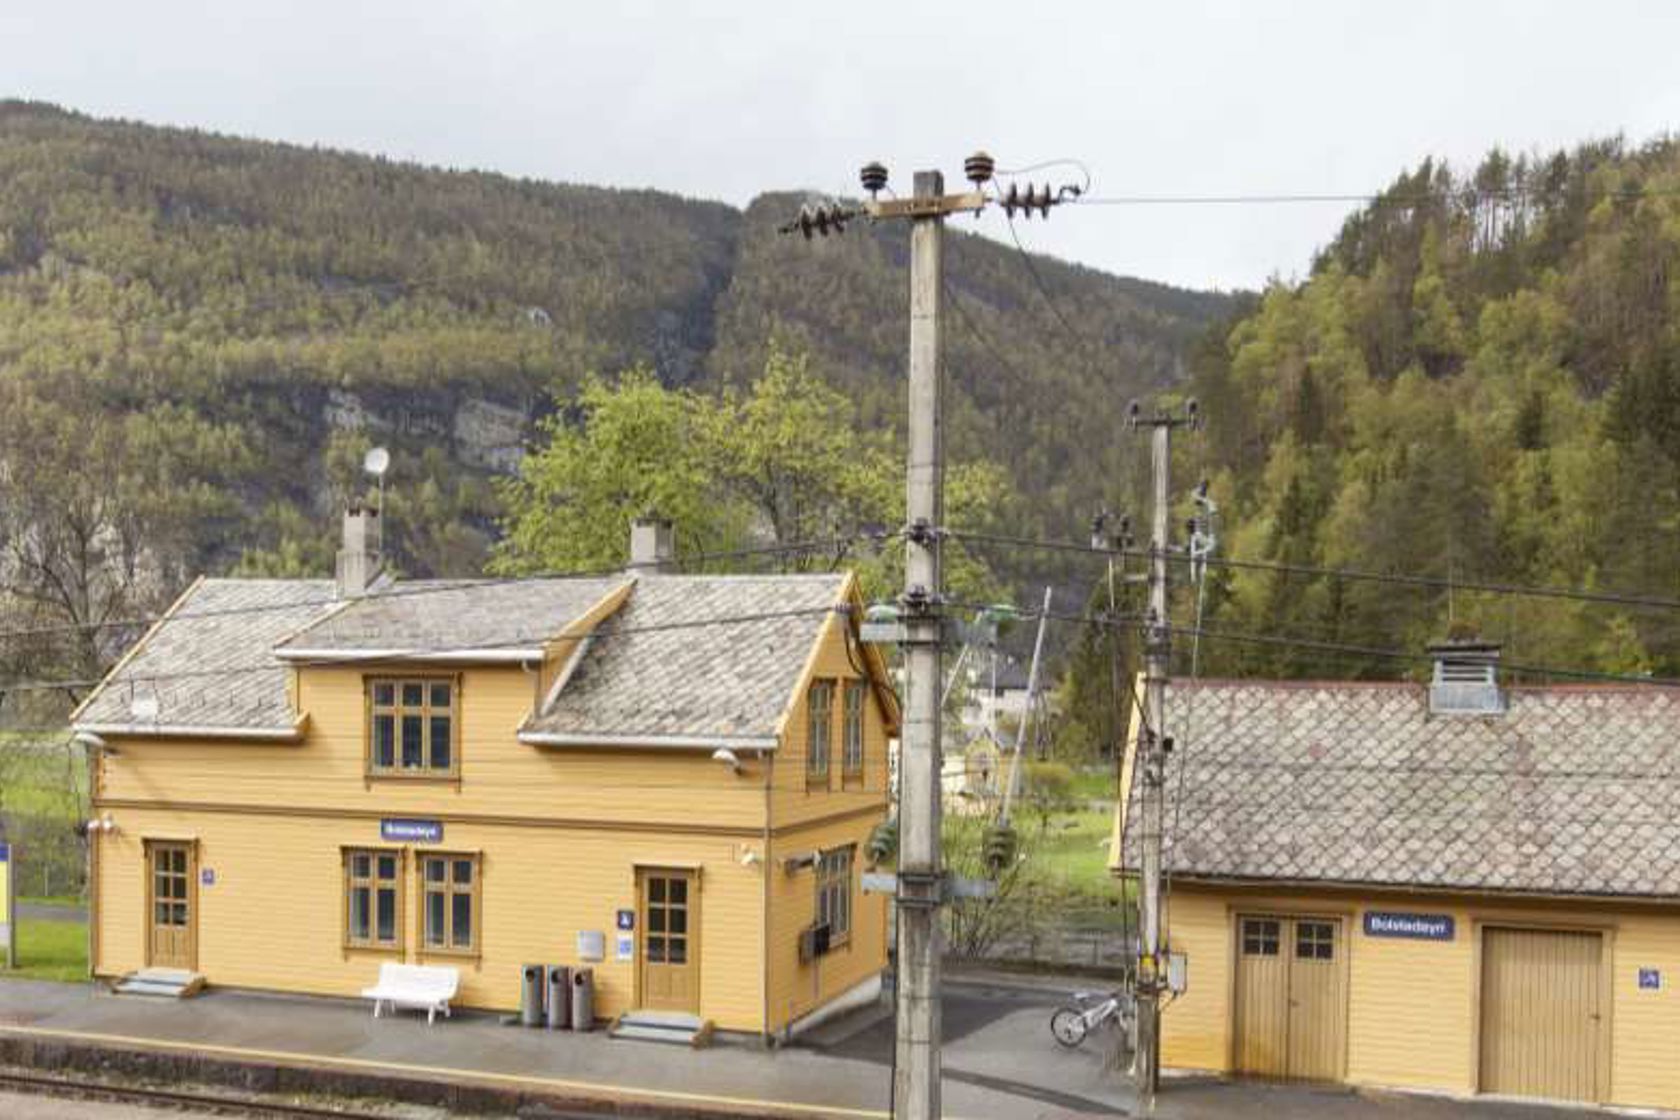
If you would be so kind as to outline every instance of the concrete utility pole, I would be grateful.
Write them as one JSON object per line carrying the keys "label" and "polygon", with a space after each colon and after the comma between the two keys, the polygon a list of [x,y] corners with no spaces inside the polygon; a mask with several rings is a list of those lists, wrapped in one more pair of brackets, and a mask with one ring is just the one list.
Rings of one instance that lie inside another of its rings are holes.
{"label": "concrete utility pole", "polygon": [[[861,183],[871,198],[860,210],[837,203],[804,206],[780,231],[805,235],[841,233],[849,222],[864,215],[873,220],[905,219],[911,222],[908,451],[905,583],[889,638],[865,634],[865,641],[896,641],[905,651],[905,700],[900,744],[898,866],[891,880],[897,908],[895,1058],[892,1092],[894,1120],[937,1120],[941,1115],[941,1018],[939,996],[943,934],[938,910],[952,893],[977,893],[978,884],[949,882],[941,857],[941,744],[943,605],[941,543],[943,536],[943,436],[941,424],[940,315],[944,218],[953,213],[982,211],[995,167],[991,156],[979,151],[965,161],[964,170],[973,190],[945,195],[943,175],[937,171],[916,172],[912,197],[880,200],[889,173],[877,162],[861,170]],[[1011,187],[996,200],[1013,217],[1016,210],[1048,217],[1049,209],[1079,195],[1078,188]]]}
{"label": "concrete utility pole", "polygon": [[[940,310],[943,227],[943,211],[933,207],[930,213],[912,218],[911,244],[906,568],[904,593],[906,700],[900,751],[900,849],[898,865],[897,1003],[893,1097],[895,1120],[941,1116],[940,1010],[939,991],[943,937],[937,914],[943,895],[941,847],[941,614],[938,601],[942,586],[940,527],[943,523],[943,434],[941,428]],[[944,193],[941,173],[919,171],[914,178],[914,201],[935,201]]]}
{"label": "concrete utility pole", "polygon": [[1163,856],[1165,768],[1170,741],[1165,735],[1165,700],[1170,670],[1171,634],[1168,611],[1169,590],[1171,436],[1174,427],[1198,424],[1197,404],[1191,400],[1184,418],[1162,413],[1142,419],[1133,405],[1130,424],[1151,430],[1153,500],[1148,581],[1149,602],[1145,633],[1145,708],[1140,740],[1142,793],[1140,838],[1140,946],[1136,975],[1137,1041],[1135,1068],[1140,1101],[1150,1111],[1159,1085],[1160,1047],[1160,997],[1166,977],[1163,937]]}

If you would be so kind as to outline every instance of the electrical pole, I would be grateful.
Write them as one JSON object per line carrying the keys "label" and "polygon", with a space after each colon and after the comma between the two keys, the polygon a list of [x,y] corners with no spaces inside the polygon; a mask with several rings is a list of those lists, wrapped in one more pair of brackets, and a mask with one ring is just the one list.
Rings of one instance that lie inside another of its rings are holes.
{"label": "electrical pole", "polygon": [[[974,189],[947,196],[940,171],[916,172],[912,198],[879,199],[889,174],[878,162],[863,167],[860,180],[871,199],[860,209],[837,204],[807,205],[780,232],[829,235],[862,215],[874,220],[905,219],[911,223],[906,551],[905,584],[888,637],[863,635],[865,641],[895,641],[904,649],[905,685],[899,771],[899,831],[897,873],[891,877],[897,911],[895,1053],[892,1095],[894,1120],[939,1120],[941,1115],[940,984],[943,932],[938,911],[953,892],[973,892],[977,884],[948,882],[941,854],[941,753],[943,610],[942,562],[944,457],[941,405],[940,322],[944,220],[949,214],[984,210],[995,161],[982,151],[967,158],[963,169]],[[1016,210],[1048,217],[1050,208],[1078,195],[1078,188],[1011,187],[997,200],[1012,217]]]}
{"label": "electrical pole", "polygon": [[[941,714],[939,700],[942,658],[940,596],[943,510],[943,454],[940,406],[941,381],[939,320],[944,212],[935,210],[911,219],[909,390],[906,569],[901,607],[905,623],[906,700],[900,751],[900,849],[898,865],[897,1003],[893,1097],[895,1120],[941,1116],[941,1014],[939,991],[943,937],[938,912],[943,894],[941,848]],[[914,201],[935,202],[943,193],[943,176],[934,170],[914,175]]]}
{"label": "electrical pole", "polygon": [[1134,428],[1150,428],[1153,498],[1148,577],[1149,599],[1144,638],[1145,668],[1145,706],[1139,744],[1141,758],[1140,898],[1140,945],[1136,975],[1137,1041],[1135,1070],[1140,1102],[1151,1112],[1159,1083],[1160,1051],[1160,998],[1166,976],[1163,937],[1163,851],[1166,756],[1171,744],[1165,733],[1166,690],[1170,672],[1171,636],[1168,611],[1169,591],[1171,437],[1174,427],[1198,424],[1197,404],[1191,400],[1184,418],[1162,413],[1143,419],[1134,403],[1129,419]]}

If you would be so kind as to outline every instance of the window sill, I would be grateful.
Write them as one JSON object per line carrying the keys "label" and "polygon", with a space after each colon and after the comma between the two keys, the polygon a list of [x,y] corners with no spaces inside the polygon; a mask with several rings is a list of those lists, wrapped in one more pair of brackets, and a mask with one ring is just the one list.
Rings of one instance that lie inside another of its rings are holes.
{"label": "window sill", "polygon": [[476,961],[480,959],[482,953],[477,949],[454,949],[434,947],[421,947],[416,954],[417,958],[446,958],[458,960],[469,960]]}
{"label": "window sill", "polygon": [[368,953],[399,954],[403,951],[400,944],[347,943],[342,944],[342,948],[345,952]]}
{"label": "window sill", "polygon": [[411,782],[457,783],[460,779],[459,772],[440,772],[418,771],[381,771],[370,771],[365,774],[366,781],[383,781],[387,780]]}
{"label": "window sill", "polygon": [[831,787],[831,780],[827,773],[820,775],[807,775],[806,784],[806,791],[828,791]]}

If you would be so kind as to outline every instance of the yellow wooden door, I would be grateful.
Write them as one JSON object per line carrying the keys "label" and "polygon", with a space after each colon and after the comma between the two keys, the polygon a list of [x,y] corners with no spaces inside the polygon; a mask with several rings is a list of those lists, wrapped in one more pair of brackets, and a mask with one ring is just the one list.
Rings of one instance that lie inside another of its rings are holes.
{"label": "yellow wooden door", "polygon": [[1601,934],[1582,932],[1488,928],[1483,931],[1481,997],[1480,1088],[1482,1092],[1562,1100],[1599,1101],[1603,1093],[1599,1080],[1605,999]]}
{"label": "yellow wooden door", "polygon": [[148,903],[148,966],[191,970],[196,967],[196,932],[193,882],[196,874],[191,844],[171,842],[152,842],[147,845]]}
{"label": "yellow wooden door", "polygon": [[1288,1074],[1289,984],[1289,961],[1286,954],[1288,920],[1275,916],[1251,915],[1238,917],[1238,958],[1235,1007],[1235,1043],[1234,1064],[1237,1072],[1280,1077]]}
{"label": "yellow wooden door", "polygon": [[1290,921],[1289,976],[1288,1077],[1311,1080],[1339,1080],[1343,1075],[1345,1005],[1340,920],[1325,918],[1297,918]]}
{"label": "yellow wooden door", "polygon": [[641,1004],[644,1008],[699,1012],[697,895],[693,871],[647,870],[641,873],[640,907],[641,947]]}

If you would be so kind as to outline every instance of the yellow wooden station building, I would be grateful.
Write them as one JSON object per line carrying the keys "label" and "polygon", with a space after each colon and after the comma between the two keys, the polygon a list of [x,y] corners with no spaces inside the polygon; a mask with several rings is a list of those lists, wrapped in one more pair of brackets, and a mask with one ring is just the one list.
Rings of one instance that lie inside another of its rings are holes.
{"label": "yellow wooden station building", "polygon": [[877,992],[886,959],[885,899],[860,893],[861,851],[888,806],[887,742],[899,715],[880,657],[856,641],[856,582],[848,575],[676,575],[668,525],[638,522],[625,574],[591,579],[392,581],[379,577],[372,509],[349,512],[338,580],[204,580],[191,587],[76,712],[75,728],[95,745],[91,889],[93,973],[113,978],[151,967],[185,970],[215,985],[347,996],[373,984],[383,961],[456,967],[461,1005],[508,1010],[520,1004],[522,967],[534,963],[593,968],[598,1017],[654,1008],[771,1040]]}
{"label": "yellow wooden station building", "polygon": [[[1166,776],[1167,945],[1187,955],[1188,988],[1162,1012],[1164,1067],[1436,1091],[1678,1109],[1680,1090],[1680,695],[1646,686],[1500,687],[1493,646],[1438,647],[1433,684],[1257,681],[1174,683],[1165,733],[1174,740]],[[1129,876],[1136,865],[1136,814],[1124,798],[1117,818],[1116,871]],[[1133,796],[1135,729],[1122,780]]]}

